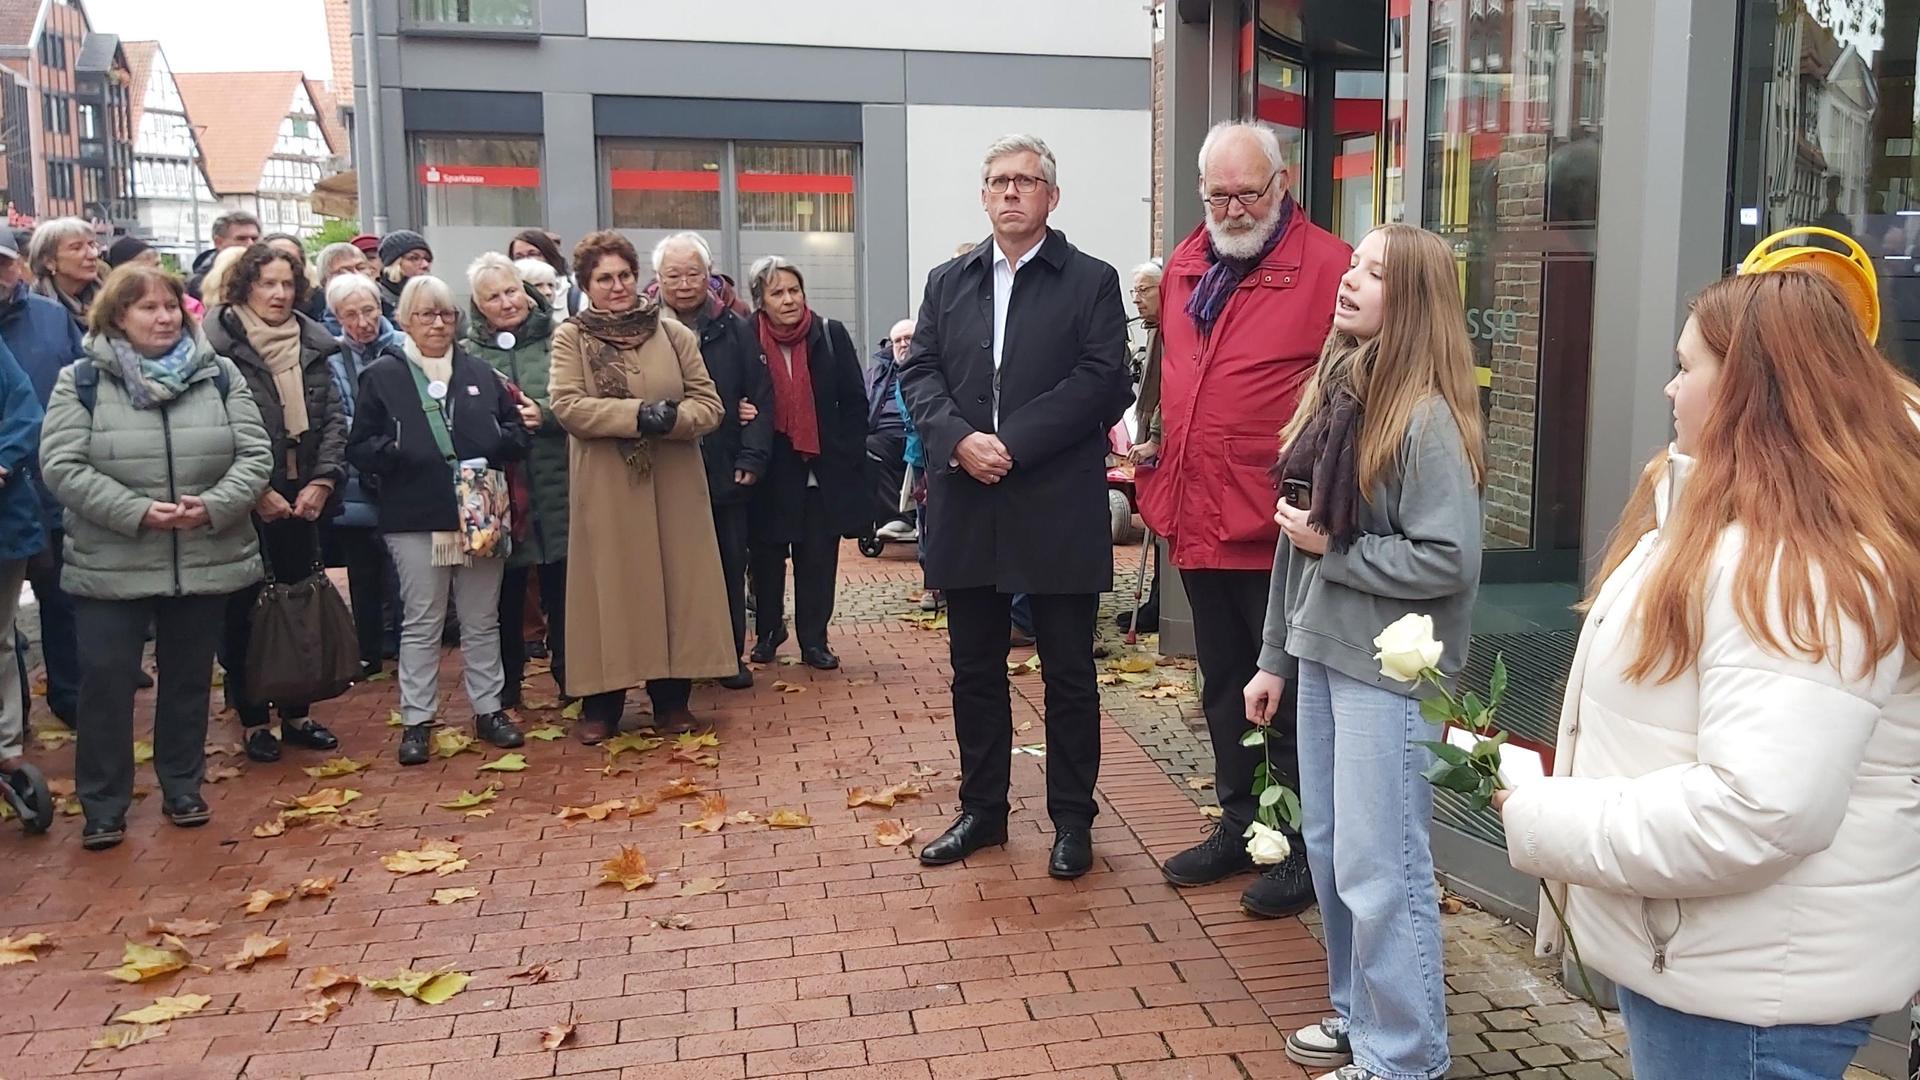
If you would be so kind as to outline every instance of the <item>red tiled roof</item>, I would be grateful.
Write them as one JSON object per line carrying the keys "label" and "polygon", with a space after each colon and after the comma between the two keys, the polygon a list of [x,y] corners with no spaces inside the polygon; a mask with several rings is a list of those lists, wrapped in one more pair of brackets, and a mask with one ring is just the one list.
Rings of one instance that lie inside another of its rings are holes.
{"label": "red tiled roof", "polygon": [[34,29],[39,20],[40,12],[47,0],[0,0],[0,49],[26,49],[31,43]]}
{"label": "red tiled roof", "polygon": [[338,103],[328,87],[322,85],[318,80],[307,79],[308,93],[313,99],[325,137],[333,154],[342,157],[352,157],[347,133],[339,118]]}
{"label": "red tiled roof", "polygon": [[292,102],[294,89],[304,78],[298,71],[268,72],[175,73],[175,79],[193,125],[200,130],[201,144],[211,189],[216,195],[257,192],[262,172]]}
{"label": "red tiled roof", "polygon": [[154,59],[160,48],[158,41],[128,41],[121,44],[129,66],[130,128],[137,143]]}
{"label": "red tiled roof", "polygon": [[[332,74],[326,89],[338,101],[351,104],[353,95],[354,69],[351,34],[351,0],[323,0],[328,38]],[[343,151],[337,144],[334,149],[338,153]]]}

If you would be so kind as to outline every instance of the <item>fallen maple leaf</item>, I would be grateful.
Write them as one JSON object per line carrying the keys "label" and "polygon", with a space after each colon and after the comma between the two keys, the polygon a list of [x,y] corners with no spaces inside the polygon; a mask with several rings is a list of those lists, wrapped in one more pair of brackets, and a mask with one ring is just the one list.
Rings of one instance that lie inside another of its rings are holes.
{"label": "fallen maple leaf", "polygon": [[656,796],[649,794],[644,794],[627,799],[626,806],[629,816],[638,816],[655,812],[658,807],[658,800]]}
{"label": "fallen maple leaf", "polygon": [[585,807],[563,806],[556,815],[560,821],[570,821],[580,819],[596,822],[604,821],[615,812],[629,805],[625,800],[615,799]]}
{"label": "fallen maple leaf", "polygon": [[180,970],[188,965],[190,958],[188,951],[176,938],[167,938],[161,947],[149,946],[129,941],[124,945],[122,966],[106,972],[110,977],[123,982],[136,983]]}
{"label": "fallen maple leaf", "polygon": [[516,772],[525,770],[528,766],[523,754],[517,753],[507,753],[496,759],[478,767],[478,771]]}
{"label": "fallen maple leaf", "polygon": [[338,878],[310,878],[304,879],[295,886],[295,895],[300,898],[312,898],[329,896],[338,883]]}
{"label": "fallen maple leaf", "polygon": [[1223,811],[1221,807],[1214,805],[1200,807],[1200,811],[1203,816],[1215,820],[1220,820],[1223,816]]}
{"label": "fallen maple leaf", "polygon": [[578,720],[583,713],[584,703],[582,699],[576,699],[561,710],[562,717],[568,720]]}
{"label": "fallen maple leaf", "polygon": [[889,808],[894,805],[894,798],[890,790],[871,791],[863,786],[848,789],[846,807],[851,808],[867,805]]}
{"label": "fallen maple leaf", "polygon": [[575,1025],[569,1022],[550,1026],[544,1029],[541,1034],[540,1045],[547,1050],[558,1050],[571,1039],[575,1031]]}
{"label": "fallen maple leaf", "polygon": [[777,680],[771,684],[773,691],[784,694],[798,694],[807,692],[807,687]]}
{"label": "fallen maple leaf", "polygon": [[699,747],[693,747],[682,747],[674,750],[670,756],[670,760],[703,767],[717,767],[720,759],[715,755]]}
{"label": "fallen maple leaf", "polygon": [[357,828],[374,828],[380,823],[378,811],[364,811],[350,814],[341,815],[339,819],[341,823]]}
{"label": "fallen maple leaf", "polygon": [[93,1049],[120,1050],[165,1036],[169,1029],[167,1025],[139,1025],[126,1027],[111,1028],[88,1044]]}
{"label": "fallen maple leaf", "polygon": [[301,985],[302,989],[323,992],[341,986],[357,985],[361,981],[359,977],[338,970],[330,966],[324,965],[313,970]]}
{"label": "fallen maple leaf", "polygon": [[288,940],[279,938],[272,938],[259,934],[250,934],[243,942],[239,951],[226,958],[224,966],[228,971],[250,969],[258,960],[276,957],[283,957],[287,954]]}
{"label": "fallen maple leaf", "polygon": [[290,900],[295,893],[290,889],[275,891],[264,889],[257,889],[248,895],[242,905],[247,914],[261,914],[273,905]]}
{"label": "fallen maple leaf", "polygon": [[705,748],[711,748],[720,746],[720,739],[713,731],[701,733],[688,732],[677,735],[675,739],[676,747],[680,749]]}
{"label": "fallen maple leaf", "polygon": [[524,969],[509,975],[508,979],[527,979],[530,985],[544,983],[552,977],[549,965],[542,963],[531,965]]}
{"label": "fallen maple leaf", "polygon": [[526,738],[542,741],[554,741],[564,737],[565,731],[558,726],[549,724],[525,732]]}
{"label": "fallen maple leaf", "polygon": [[234,766],[219,766],[207,770],[205,774],[205,783],[218,783],[228,780],[240,778],[244,773],[242,769]]}
{"label": "fallen maple leaf", "polygon": [[361,794],[358,790],[337,788],[323,788],[318,791],[293,799],[292,804],[298,808],[310,811],[318,809],[339,809],[360,798]]}
{"label": "fallen maple leaf", "polygon": [[1191,790],[1198,791],[1210,789],[1214,786],[1214,778],[1210,776],[1193,775],[1186,778],[1186,784]]}
{"label": "fallen maple leaf", "polygon": [[1014,728],[1016,734],[1024,733],[1030,730],[1033,726],[1031,720],[1024,720]]}
{"label": "fallen maple leaf", "polygon": [[897,819],[888,819],[876,823],[874,827],[874,835],[877,842],[883,847],[898,847],[912,840],[918,830]]}
{"label": "fallen maple leaf", "polygon": [[51,947],[54,941],[45,933],[31,933],[18,938],[0,937],[0,967],[29,962],[37,962],[36,950]]}
{"label": "fallen maple leaf", "polygon": [[1155,666],[1154,659],[1137,654],[1133,654],[1121,658],[1109,664],[1109,670],[1126,673],[1144,673],[1152,671]]}
{"label": "fallen maple leaf", "polygon": [[42,749],[54,750],[77,741],[77,733],[73,731],[53,728],[42,728],[36,731],[35,740]]}
{"label": "fallen maple leaf", "polygon": [[347,757],[337,757],[328,760],[319,766],[304,768],[303,772],[315,779],[343,776],[361,771],[366,768],[366,764]]}
{"label": "fallen maple leaf", "polygon": [[693,922],[690,916],[683,914],[674,914],[662,917],[654,917],[650,920],[655,927],[672,930],[690,930],[693,926]]}
{"label": "fallen maple leaf", "polygon": [[157,923],[150,919],[148,933],[156,935],[170,935],[182,938],[188,938],[208,936],[220,929],[220,924],[212,921],[179,919],[161,923]]}
{"label": "fallen maple leaf", "polygon": [[799,828],[810,827],[812,823],[810,816],[803,812],[782,808],[774,811],[767,816],[766,823],[772,828]]}
{"label": "fallen maple leaf", "polygon": [[930,778],[938,775],[940,770],[934,767],[922,764],[917,764],[912,771],[911,775],[917,778]]}
{"label": "fallen maple leaf", "polygon": [[645,856],[635,847],[623,845],[619,855],[603,864],[603,877],[600,884],[619,884],[629,891],[653,884],[655,878],[648,872]]}
{"label": "fallen maple leaf", "polygon": [[496,800],[501,785],[495,783],[478,792],[463,791],[452,800],[436,804],[442,808],[454,810],[466,810]]}
{"label": "fallen maple leaf", "polygon": [[475,749],[476,741],[474,737],[451,727],[437,727],[429,740],[434,753],[443,759],[452,757],[471,749],[476,753],[482,752]]}
{"label": "fallen maple leaf", "polygon": [[468,974],[448,969],[439,969],[431,972],[404,971],[388,979],[362,980],[362,984],[370,989],[397,992],[430,1005],[439,1005],[464,990],[472,979]]}
{"label": "fallen maple leaf", "polygon": [[675,778],[669,781],[659,789],[658,795],[661,800],[697,796],[703,794],[703,790],[696,780],[684,776]]}
{"label": "fallen maple leaf", "polygon": [[684,882],[677,896],[679,898],[688,898],[715,893],[722,889],[726,883],[726,878],[701,877]]}
{"label": "fallen maple leaf", "polygon": [[286,821],[282,818],[277,817],[273,819],[255,826],[252,832],[253,837],[262,839],[276,837],[284,834],[286,830]]}
{"label": "fallen maple leaf", "polygon": [[112,1019],[114,1023],[145,1025],[160,1024],[197,1013],[212,1001],[210,995],[188,994],[176,997],[160,996],[152,1004],[143,1008],[125,1013]]}
{"label": "fallen maple leaf", "polygon": [[133,747],[133,760],[136,765],[148,763],[154,759],[154,747],[152,742],[148,740],[135,740]]}
{"label": "fallen maple leaf", "polygon": [[434,891],[430,898],[431,903],[437,905],[449,905],[463,900],[472,899],[479,895],[479,890],[475,888],[442,888]]}
{"label": "fallen maple leaf", "polygon": [[419,849],[392,852],[382,858],[382,865],[391,872],[404,876],[431,871],[442,876],[465,869],[470,861],[458,856],[459,843],[451,841],[431,839],[424,842]]}
{"label": "fallen maple leaf", "polygon": [[726,823],[726,800],[724,795],[716,793],[703,796],[701,800],[702,817],[683,823],[682,827],[702,830],[710,834],[719,832]]}
{"label": "fallen maple leaf", "polygon": [[490,807],[483,808],[467,810],[464,815],[467,819],[483,819],[490,816],[494,813],[494,809]]}
{"label": "fallen maple leaf", "polygon": [[326,1023],[344,1007],[344,1002],[341,998],[325,994],[319,994],[310,998],[307,1008],[295,1013],[291,1018],[295,1021],[316,1024]]}
{"label": "fallen maple leaf", "polygon": [[742,810],[735,813],[728,818],[729,823],[739,825],[748,825],[760,823],[762,819],[756,814],[749,810]]}
{"label": "fallen maple leaf", "polygon": [[400,728],[405,726],[404,718],[401,712],[397,710],[391,710],[387,722],[387,726],[396,728]]}

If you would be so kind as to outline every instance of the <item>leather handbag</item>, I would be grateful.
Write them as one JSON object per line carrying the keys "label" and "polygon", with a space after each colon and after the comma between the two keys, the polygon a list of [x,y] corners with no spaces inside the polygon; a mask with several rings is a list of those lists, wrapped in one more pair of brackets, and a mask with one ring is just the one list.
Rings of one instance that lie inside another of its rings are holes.
{"label": "leather handbag", "polygon": [[317,557],[309,575],[294,583],[276,581],[270,559],[266,562],[266,582],[252,608],[245,676],[249,704],[299,705],[328,700],[344,693],[362,675],[355,627],[349,610]]}

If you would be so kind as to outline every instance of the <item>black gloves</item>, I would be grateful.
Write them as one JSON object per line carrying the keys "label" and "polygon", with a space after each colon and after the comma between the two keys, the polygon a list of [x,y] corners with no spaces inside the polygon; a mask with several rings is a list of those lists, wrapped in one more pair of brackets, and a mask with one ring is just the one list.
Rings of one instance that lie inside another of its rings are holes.
{"label": "black gloves", "polygon": [[665,435],[671,431],[677,421],[677,406],[675,402],[662,400],[642,405],[638,412],[638,429],[642,435]]}

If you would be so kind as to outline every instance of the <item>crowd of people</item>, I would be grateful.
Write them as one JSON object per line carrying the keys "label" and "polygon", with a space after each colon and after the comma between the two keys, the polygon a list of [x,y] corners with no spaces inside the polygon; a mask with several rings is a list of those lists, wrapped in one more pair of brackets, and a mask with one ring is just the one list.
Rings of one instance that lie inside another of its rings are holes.
{"label": "crowd of people", "polygon": [[[960,814],[917,858],[935,868],[1006,842],[1012,741],[1008,649],[1035,640],[1045,686],[1048,874],[1070,880],[1091,870],[1101,748],[1094,620],[1114,573],[1105,479],[1112,428],[1132,406],[1141,516],[1163,540],[1190,605],[1222,816],[1208,838],[1161,866],[1170,884],[1190,888],[1257,872],[1240,904],[1262,918],[1321,907],[1334,1016],[1288,1034],[1286,1054],[1336,1080],[1436,1080],[1450,1071],[1445,966],[1429,836],[1434,685],[1381,662],[1374,638],[1408,613],[1428,619],[1440,682],[1464,670],[1480,571],[1488,451],[1452,249],[1434,233],[1390,223],[1351,247],[1306,219],[1286,146],[1269,126],[1235,121],[1210,131],[1198,155],[1202,223],[1168,254],[1129,275],[1145,338],[1132,361],[1119,275],[1047,224],[1063,195],[1054,154],[1039,138],[1008,135],[985,152],[979,190],[992,232],[931,271],[917,317],[897,323],[865,366],[851,332],[810,305],[803,270],[777,255],[753,263],[743,294],[692,232],[666,237],[645,257],[619,232],[592,232],[566,253],[550,233],[525,230],[466,268],[464,309],[417,232],[362,236],[315,253],[234,213],[184,282],[134,240],[102,250],[86,222],[52,221],[0,257],[0,625],[28,581],[40,605],[50,712],[79,731],[76,778],[89,850],[121,842],[133,785],[133,707],[149,638],[156,667],[154,763],[168,820],[197,826],[214,658],[255,760],[341,745],[301,700],[264,700],[248,687],[249,626],[263,586],[345,566],[362,678],[397,658],[402,765],[429,760],[442,647],[457,645],[476,736],[515,748],[528,658],[544,654],[588,744],[618,732],[630,692],[645,688],[659,730],[694,731],[694,683],[744,690],[787,641],[787,563],[800,661],[826,671],[841,538],[916,539],[930,608],[948,611]],[[1920,391],[1882,358],[1839,287],[1815,270],[1737,276],[1698,295],[1677,347],[1673,443],[1649,462],[1588,596],[1552,775],[1496,792],[1514,866],[1549,883],[1540,949],[1557,956],[1571,933],[1619,989],[1638,1076],[1839,1077],[1872,1023],[1920,990],[1920,937],[1874,933],[1910,918],[1920,891]],[[0,678],[0,781],[24,814],[50,814],[44,781],[22,757],[23,688]],[[1250,843],[1275,785],[1298,789],[1301,821],[1270,844]]]}

